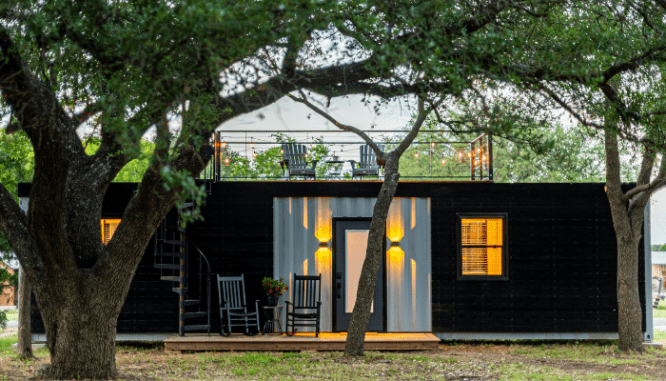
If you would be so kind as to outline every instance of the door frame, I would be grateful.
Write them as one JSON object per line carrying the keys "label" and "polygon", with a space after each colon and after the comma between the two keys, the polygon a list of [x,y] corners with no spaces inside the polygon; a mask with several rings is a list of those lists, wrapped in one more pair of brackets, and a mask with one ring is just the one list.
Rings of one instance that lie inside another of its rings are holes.
{"label": "door frame", "polygon": [[[336,290],[337,258],[337,233],[336,222],[359,221],[370,222],[373,217],[334,217],[332,220],[332,257],[331,290],[332,332],[348,332],[339,330],[337,326],[337,294]],[[383,273],[383,282],[381,295],[382,301],[382,322],[383,328],[380,332],[387,332],[387,290],[388,286],[387,282],[388,278],[386,268],[386,238],[384,229],[384,237],[382,245],[382,256],[380,262],[380,267],[379,271]]]}

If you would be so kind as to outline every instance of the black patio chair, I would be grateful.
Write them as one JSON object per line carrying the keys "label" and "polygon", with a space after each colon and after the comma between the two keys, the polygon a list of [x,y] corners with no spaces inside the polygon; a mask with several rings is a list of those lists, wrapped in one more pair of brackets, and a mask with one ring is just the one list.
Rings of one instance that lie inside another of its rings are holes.
{"label": "black patio chair", "polygon": [[289,333],[289,327],[291,326],[291,335],[295,334],[295,326],[307,326],[316,327],[316,336],[317,338],[320,330],[321,300],[321,274],[317,276],[307,276],[294,274],[292,285],[292,302],[286,301],[286,332]]}
{"label": "black patio chair", "polygon": [[[255,300],[255,312],[248,312],[246,302],[244,282],[244,274],[237,277],[223,277],[217,275],[219,301],[220,305],[220,311],[221,335],[226,336],[230,335],[233,327],[245,327],[244,334],[249,336],[257,334],[260,330],[259,325],[259,300]],[[252,332],[249,331],[251,326],[255,326],[256,330]],[[224,316],[225,312],[227,324],[224,324]],[[225,332],[225,327],[229,327],[228,332]],[[243,323],[235,324],[239,322]]]}
{"label": "black patio chair", "polygon": [[[377,160],[376,155],[373,149],[368,145],[364,145],[360,147],[360,160],[357,162],[351,159],[352,169],[352,179],[359,176],[362,180],[363,176],[379,176],[379,165],[377,164]],[[384,145],[378,145],[383,152],[384,148]]]}
{"label": "black patio chair", "polygon": [[[289,178],[301,176],[315,180],[316,176],[316,170],[317,160],[312,160],[308,161],[306,157],[307,149],[305,145],[301,145],[294,143],[286,143],[281,145],[283,152],[283,160],[281,164],[284,171],[284,166],[287,165],[288,174]],[[310,167],[308,163],[312,163]]]}

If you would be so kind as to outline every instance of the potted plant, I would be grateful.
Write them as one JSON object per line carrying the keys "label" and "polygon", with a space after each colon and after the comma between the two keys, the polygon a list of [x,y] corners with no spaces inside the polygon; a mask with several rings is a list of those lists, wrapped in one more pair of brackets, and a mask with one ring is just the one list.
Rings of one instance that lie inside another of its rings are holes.
{"label": "potted plant", "polygon": [[264,277],[262,281],[262,286],[268,297],[268,306],[277,306],[279,297],[288,289],[282,277],[278,280],[268,277]]}

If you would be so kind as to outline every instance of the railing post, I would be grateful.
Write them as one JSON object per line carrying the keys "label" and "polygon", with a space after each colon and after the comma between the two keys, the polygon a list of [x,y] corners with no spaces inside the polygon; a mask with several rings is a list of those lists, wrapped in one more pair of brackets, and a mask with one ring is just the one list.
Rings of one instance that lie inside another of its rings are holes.
{"label": "railing post", "polygon": [[493,181],[493,158],[492,139],[492,135],[488,134],[487,136],[488,142],[488,176],[489,180]]}

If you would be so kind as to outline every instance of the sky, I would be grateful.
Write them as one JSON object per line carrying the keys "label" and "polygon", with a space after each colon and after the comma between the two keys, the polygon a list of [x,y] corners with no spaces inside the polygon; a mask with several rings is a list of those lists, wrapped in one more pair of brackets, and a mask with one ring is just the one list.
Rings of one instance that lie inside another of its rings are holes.
{"label": "sky", "polygon": [[653,194],[650,205],[651,219],[650,217],[651,225],[651,244],[662,244],[666,243],[666,190],[663,189]]}

